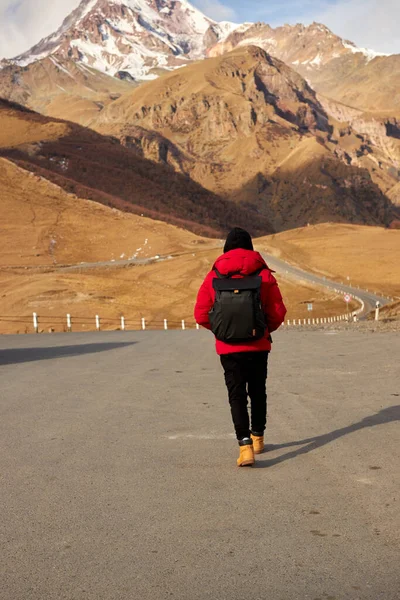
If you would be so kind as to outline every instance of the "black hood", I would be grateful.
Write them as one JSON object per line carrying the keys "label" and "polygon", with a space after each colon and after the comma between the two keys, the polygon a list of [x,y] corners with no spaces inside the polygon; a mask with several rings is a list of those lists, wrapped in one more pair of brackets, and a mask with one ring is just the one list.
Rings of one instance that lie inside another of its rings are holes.
{"label": "black hood", "polygon": [[241,228],[236,227],[228,234],[224,249],[224,254],[232,250],[237,249],[254,250],[251,236],[247,231]]}

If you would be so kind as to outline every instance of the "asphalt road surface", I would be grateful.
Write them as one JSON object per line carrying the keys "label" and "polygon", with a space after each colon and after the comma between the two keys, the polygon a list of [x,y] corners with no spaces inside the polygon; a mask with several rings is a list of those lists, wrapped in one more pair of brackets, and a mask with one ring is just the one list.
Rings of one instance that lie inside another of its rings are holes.
{"label": "asphalt road surface", "polygon": [[312,273],[303,270],[273,256],[264,254],[267,264],[280,275],[294,279],[298,281],[301,280],[333,289],[335,289],[359,298],[364,302],[364,309],[360,316],[365,317],[376,308],[376,301],[382,306],[389,304],[392,300],[369,291],[364,290],[347,285],[338,283]]}
{"label": "asphalt road surface", "polygon": [[214,353],[211,334],[196,331],[156,332],[140,332],[0,337],[0,538],[1,600],[308,600],[398,600],[400,587],[399,560],[399,436],[400,402],[399,367],[400,337],[396,334],[368,334],[356,332],[283,331],[276,335],[270,362],[268,452],[259,457],[256,469],[238,469],[235,465],[237,453],[220,365]]}

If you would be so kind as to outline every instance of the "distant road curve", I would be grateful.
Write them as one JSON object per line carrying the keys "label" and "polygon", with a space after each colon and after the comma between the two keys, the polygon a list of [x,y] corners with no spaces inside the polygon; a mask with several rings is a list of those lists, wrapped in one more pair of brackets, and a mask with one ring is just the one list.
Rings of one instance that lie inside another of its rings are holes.
{"label": "distant road curve", "polygon": [[[305,281],[331,289],[347,293],[362,300],[365,306],[359,316],[364,319],[371,311],[375,309],[376,302],[380,302],[381,306],[385,306],[391,302],[391,299],[375,294],[371,292],[333,281],[312,273],[290,264],[274,256],[263,253],[265,259],[270,268],[283,276]],[[131,265],[144,265],[167,260],[171,260],[182,254],[173,255],[142,259],[131,259],[112,261],[106,261],[94,263],[84,263],[77,265],[61,267],[64,270],[70,270],[111,267],[125,267]]]}
{"label": "distant road curve", "polygon": [[[280,275],[322,286],[332,290],[337,290],[351,295],[362,300],[364,304],[363,310],[360,314],[360,318],[365,318],[375,307],[377,302],[384,306],[390,303],[392,299],[378,295],[374,293],[330,280],[326,278],[304,270],[274,256],[262,253],[269,267]],[[72,265],[54,265],[53,268],[62,271],[69,271],[99,268],[116,268],[139,265],[147,265],[174,259],[185,254],[192,254],[192,251],[163,256],[158,256],[150,258],[136,258],[121,260],[101,261],[92,263],[88,262]],[[42,267],[31,267],[31,269],[36,269]],[[49,266],[43,267],[41,268],[49,268]]]}
{"label": "distant road curve", "polygon": [[275,271],[280,275],[298,280],[301,280],[326,287],[326,288],[340,291],[361,299],[364,303],[364,308],[360,315],[361,318],[365,318],[376,306],[377,301],[383,306],[389,304],[392,300],[386,297],[380,296],[368,291],[352,287],[352,286],[339,283],[317,275],[294,266],[276,257],[262,253],[269,267]]}

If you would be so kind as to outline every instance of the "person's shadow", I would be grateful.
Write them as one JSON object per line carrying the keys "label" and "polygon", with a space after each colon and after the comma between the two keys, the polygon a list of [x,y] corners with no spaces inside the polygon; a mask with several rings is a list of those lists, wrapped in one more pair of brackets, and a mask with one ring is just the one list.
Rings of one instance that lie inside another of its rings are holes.
{"label": "person's shadow", "polygon": [[257,463],[259,467],[270,467],[304,454],[306,454],[346,435],[365,428],[381,425],[400,420],[400,405],[396,405],[382,410],[376,414],[365,418],[361,421],[350,425],[316,437],[277,445],[266,445],[267,452],[295,446],[302,446],[278,457]]}

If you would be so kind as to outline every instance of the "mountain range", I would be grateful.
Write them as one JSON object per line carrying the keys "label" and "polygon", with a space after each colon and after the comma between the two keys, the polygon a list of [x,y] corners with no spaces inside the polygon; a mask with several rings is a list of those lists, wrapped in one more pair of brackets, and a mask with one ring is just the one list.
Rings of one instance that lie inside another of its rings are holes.
{"label": "mountain range", "polygon": [[347,164],[339,152],[352,143],[354,154],[362,153],[363,141],[351,133],[341,135],[341,128],[334,123],[305,80],[282,62],[255,46],[246,46],[226,55],[191,65],[135,89],[104,109],[90,126],[103,134],[115,136],[126,146],[138,149],[143,156],[172,166],[215,193],[238,202],[254,203],[272,224],[275,230],[287,229],[314,221],[344,220],[350,222],[382,223],[390,220],[390,205],[366,168]]}
{"label": "mountain range", "polygon": [[[274,231],[327,220],[387,225],[398,217],[400,202],[400,124],[398,86],[400,74],[400,56],[388,56],[359,48],[335,35],[322,24],[271,27],[265,24],[216,23],[185,0],[83,0],[57,31],[20,56],[0,62],[0,97],[27,107],[52,119],[74,121],[68,125],[74,133],[47,144],[43,153],[40,139],[35,140],[34,150],[22,143],[1,152],[54,178],[60,164],[68,164],[68,173],[59,171],[56,178],[76,180],[98,197],[106,193],[137,205],[137,199],[129,199],[128,187],[118,183],[116,195],[104,181],[97,187],[98,164],[108,164],[111,182],[117,159],[126,165],[153,165],[150,178],[168,189],[168,176],[179,182],[179,195],[190,196],[191,201],[155,201],[155,191],[148,208],[165,217],[170,210],[173,219],[200,223],[216,232],[224,228],[223,219],[205,216],[204,206],[232,207],[228,222],[235,215],[247,222],[245,211],[258,215],[260,229]],[[84,170],[70,156],[74,143],[83,148],[84,130],[97,149],[105,152],[107,159],[85,160]],[[202,209],[193,207],[195,185],[197,198],[208,196]],[[7,111],[15,110],[21,119],[21,108],[8,106]],[[43,154],[49,164],[43,167]],[[141,208],[149,196],[144,194]]]}
{"label": "mountain range", "polygon": [[[310,82],[317,91],[362,110],[385,110],[389,108],[399,108],[399,96],[390,92],[398,87],[400,72],[400,57],[396,55],[389,56],[362,48],[336,35],[325,26],[318,23],[273,28],[263,23],[245,23],[215,22],[185,0],[83,0],[80,4],[64,21],[58,30],[21,55],[0,63],[3,69],[15,67],[24,69],[37,62],[50,58],[55,68],[69,73],[71,61],[84,68],[92,67],[113,77],[133,82],[154,79],[165,71],[184,67],[191,61],[224,54],[240,46],[256,45],[293,68]],[[373,85],[379,78],[379,86]]]}

